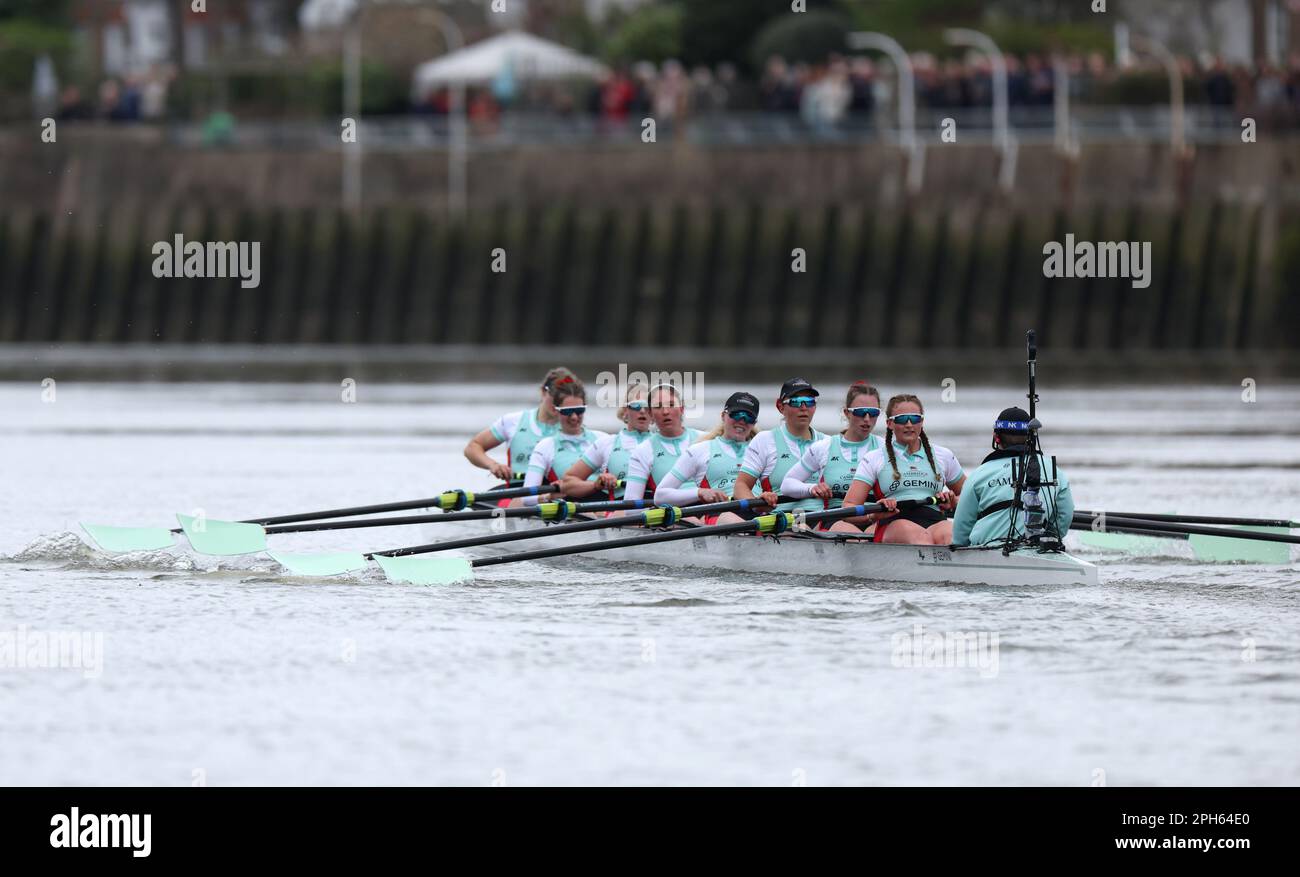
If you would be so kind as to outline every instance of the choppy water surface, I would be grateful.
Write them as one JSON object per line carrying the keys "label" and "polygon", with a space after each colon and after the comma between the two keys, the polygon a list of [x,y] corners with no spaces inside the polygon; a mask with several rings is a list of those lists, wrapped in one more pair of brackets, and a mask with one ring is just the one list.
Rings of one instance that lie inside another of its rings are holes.
{"label": "choppy water surface", "polygon": [[[181,550],[124,558],[96,556],[73,535],[77,520],[163,526],[177,510],[234,518],[397,499],[489,483],[459,455],[468,434],[533,397],[526,387],[361,387],[354,405],[327,385],[59,385],[56,403],[42,402],[39,385],[0,385],[7,485],[0,555],[0,637],[73,630],[102,637],[102,665],[77,669],[0,667],[0,784],[270,784],[1002,784],[1300,784],[1300,566],[1199,565],[1181,542],[1157,559],[1083,555],[1104,564],[1100,586],[1057,589],[893,586],[801,578],[680,572],[576,560],[489,568],[471,585],[434,588],[389,584],[374,572],[326,582],[284,578],[267,558],[216,561]],[[1045,392],[1045,442],[1067,468],[1083,508],[1300,516],[1300,389],[1262,388],[1254,405],[1227,387]],[[964,389],[953,404],[932,404],[928,429],[971,469],[985,453],[991,416],[1024,392]],[[982,667],[900,667],[897,645],[917,634],[985,633]],[[380,549],[427,541],[421,531],[406,529],[277,537],[277,547]],[[590,424],[610,428],[613,414],[600,410]],[[833,401],[817,424],[834,430]],[[710,412],[732,388],[718,387]],[[446,535],[478,532],[453,524]]]}

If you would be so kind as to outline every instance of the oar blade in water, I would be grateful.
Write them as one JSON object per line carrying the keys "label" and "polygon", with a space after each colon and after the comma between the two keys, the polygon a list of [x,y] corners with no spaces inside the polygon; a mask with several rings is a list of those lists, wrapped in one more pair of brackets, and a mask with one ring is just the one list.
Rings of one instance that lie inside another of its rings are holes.
{"label": "oar blade in water", "polygon": [[[1209,562],[1243,562],[1265,564],[1288,564],[1291,557],[1291,547],[1286,543],[1258,541],[1194,534],[1189,537],[1189,542],[1198,559]],[[1269,533],[1286,534],[1290,530],[1276,527],[1232,527],[1240,530]]]}
{"label": "oar blade in water", "polygon": [[294,575],[301,576],[319,577],[340,575],[361,570],[367,567],[366,557],[359,552],[324,554],[293,554],[270,551],[269,556]]}
{"label": "oar blade in water", "polygon": [[467,560],[459,558],[442,558],[407,556],[392,557],[375,554],[374,559],[381,567],[390,581],[404,583],[427,585],[450,584],[473,581],[473,568]]}
{"label": "oar blade in water", "polygon": [[174,546],[173,534],[167,528],[149,528],[121,527],[83,523],[81,527],[99,548],[108,553],[124,553],[164,549]]}
{"label": "oar blade in water", "polygon": [[1105,550],[1145,556],[1161,555],[1169,552],[1174,543],[1169,539],[1130,534],[1084,530],[1077,531],[1080,542],[1088,546]]}
{"label": "oar blade in water", "polygon": [[198,553],[219,556],[250,554],[267,550],[265,531],[261,525],[199,518],[178,514],[177,517],[193,549]]}

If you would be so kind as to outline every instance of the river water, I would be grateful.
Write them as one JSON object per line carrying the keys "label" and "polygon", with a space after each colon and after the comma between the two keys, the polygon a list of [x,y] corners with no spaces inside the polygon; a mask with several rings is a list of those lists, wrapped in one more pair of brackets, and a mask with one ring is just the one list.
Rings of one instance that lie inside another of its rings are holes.
{"label": "river water", "polygon": [[[37,383],[0,385],[7,486],[0,546],[0,636],[16,647],[65,630],[83,638],[78,667],[10,652],[0,669],[0,784],[707,784],[792,785],[905,784],[1197,785],[1300,784],[1300,565],[1203,565],[1177,540],[1152,558],[1080,551],[1102,565],[1100,586],[1009,588],[887,585],[818,578],[688,572],[577,559],[484,568],[473,585],[422,587],[387,583],[375,570],[329,581],[285,578],[267,558],[207,559],[182,549],[112,559],[92,552],[76,535],[78,522],[172,526],[174,511],[235,518],[408,498],[491,483],[459,456],[467,436],[536,393],[523,385],[362,385],[348,404],[337,386],[305,384],[58,384],[52,401]],[[1232,383],[1216,387],[1043,390],[1044,444],[1069,472],[1080,507],[1300,517],[1300,388],[1261,386],[1253,403]],[[972,470],[986,452],[989,423],[1000,408],[1023,401],[1023,389],[964,388],[946,404],[933,388],[927,430]],[[416,528],[273,537],[278,548],[384,549],[428,541]],[[980,644],[977,666],[907,666],[898,644],[971,633]],[[701,409],[712,413],[733,387],[716,387]],[[612,427],[612,412],[593,409],[590,426]],[[446,536],[482,532],[460,524],[445,526]],[[835,430],[834,402],[816,423]],[[773,388],[754,387],[767,407]]]}

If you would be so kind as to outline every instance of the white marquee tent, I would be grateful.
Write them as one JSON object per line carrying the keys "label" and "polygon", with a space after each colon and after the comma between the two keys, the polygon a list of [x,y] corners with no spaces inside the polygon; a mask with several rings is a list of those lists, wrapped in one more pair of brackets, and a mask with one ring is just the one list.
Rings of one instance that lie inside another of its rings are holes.
{"label": "white marquee tent", "polygon": [[512,30],[497,35],[432,60],[417,67],[413,75],[414,92],[423,95],[436,88],[448,85],[486,84],[505,74],[521,80],[580,78],[599,78],[608,69],[599,62],[563,46],[522,31]]}

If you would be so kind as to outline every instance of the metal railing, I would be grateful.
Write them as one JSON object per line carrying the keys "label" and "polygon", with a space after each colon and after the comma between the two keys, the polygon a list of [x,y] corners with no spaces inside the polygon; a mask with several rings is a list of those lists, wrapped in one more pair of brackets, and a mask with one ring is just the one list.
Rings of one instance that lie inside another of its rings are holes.
{"label": "metal railing", "polygon": [[[849,113],[835,122],[811,123],[795,113],[759,112],[721,112],[697,115],[681,121],[658,120],[657,138],[662,143],[678,137],[700,146],[772,146],[810,144],[900,143],[902,138],[887,107],[867,113]],[[527,146],[642,145],[641,119],[609,120],[589,115],[518,111],[504,113],[489,124],[471,123],[469,133],[470,148],[479,151]],[[1167,106],[1123,106],[1091,107],[1074,105],[1069,112],[1070,135],[1079,143],[1168,143],[1171,111]],[[447,148],[455,131],[449,117],[436,115],[362,117],[359,131],[368,151],[415,151]],[[340,144],[336,122],[259,120],[238,122],[220,145],[248,148],[339,150]],[[923,143],[938,144],[941,122],[950,118],[955,122],[959,142],[995,143],[993,117],[987,108],[917,108],[915,137]],[[1185,134],[1188,144],[1239,141],[1242,117],[1232,109],[1191,104],[1185,108]],[[1054,142],[1058,120],[1052,106],[1010,107],[1007,120],[1018,142],[1028,144]],[[161,130],[168,144],[183,148],[200,148],[211,143],[202,123],[169,123]],[[65,122],[68,130],[128,130],[97,122]],[[1276,127],[1300,133],[1297,119],[1271,119]]]}

